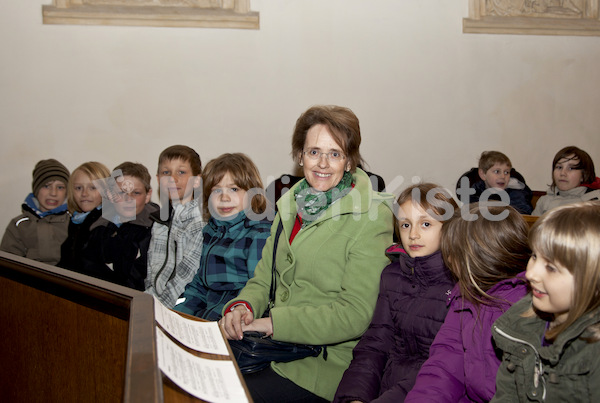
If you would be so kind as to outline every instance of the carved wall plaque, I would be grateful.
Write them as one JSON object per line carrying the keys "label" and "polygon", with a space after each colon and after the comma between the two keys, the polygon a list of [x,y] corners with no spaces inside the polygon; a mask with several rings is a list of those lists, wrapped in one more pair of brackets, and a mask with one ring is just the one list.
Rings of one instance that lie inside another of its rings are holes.
{"label": "carved wall plaque", "polygon": [[599,0],[469,0],[469,18],[463,19],[463,33],[519,34],[600,36],[600,22],[598,8]]}
{"label": "carved wall plaque", "polygon": [[43,24],[109,25],[124,25],[170,27],[198,27],[259,29],[259,14],[250,10],[250,0],[53,0],[53,4],[42,6]]}

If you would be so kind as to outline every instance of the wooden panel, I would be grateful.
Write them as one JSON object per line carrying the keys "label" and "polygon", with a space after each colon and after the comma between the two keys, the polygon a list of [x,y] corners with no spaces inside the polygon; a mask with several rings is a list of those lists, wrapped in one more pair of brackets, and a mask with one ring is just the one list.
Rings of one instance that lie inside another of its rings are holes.
{"label": "wooden panel", "polygon": [[0,339],[0,355],[3,361],[0,371],[0,387],[3,401],[18,402],[89,402],[145,402],[162,401],[162,383],[156,361],[152,297],[143,293],[86,276],[5,253],[0,251],[0,288],[3,293],[0,303]]}
{"label": "wooden panel", "polygon": [[[153,298],[147,294],[80,274],[6,253],[0,251],[0,325],[0,355],[2,362],[0,369],[0,386],[1,400],[9,402],[150,402],[189,403],[202,401],[187,393],[161,374],[157,360]],[[197,356],[222,360],[232,360],[228,357],[197,352],[183,347]],[[245,387],[242,377],[238,370],[238,376]],[[188,318],[196,320],[200,319],[183,314]]]}
{"label": "wooden panel", "polygon": [[139,295],[132,299],[131,304],[129,323],[128,352],[125,385],[125,402],[145,402],[160,401],[162,397],[162,381],[157,358],[155,333],[154,304],[153,298],[149,294],[139,293]]}
{"label": "wooden panel", "polygon": [[2,326],[0,333],[3,341],[0,354],[5,364],[0,371],[0,389],[8,401],[53,401],[57,402],[68,401],[120,402],[123,398],[128,325],[127,321],[61,298],[5,278],[0,278],[0,287],[3,291],[0,307]]}

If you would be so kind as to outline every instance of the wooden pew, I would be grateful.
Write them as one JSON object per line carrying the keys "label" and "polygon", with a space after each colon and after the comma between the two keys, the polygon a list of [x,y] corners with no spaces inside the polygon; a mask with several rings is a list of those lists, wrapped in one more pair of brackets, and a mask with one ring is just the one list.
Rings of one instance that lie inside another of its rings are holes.
{"label": "wooden pew", "polygon": [[[157,363],[156,342],[153,298],[147,294],[80,274],[0,251],[0,289],[2,293],[0,300],[0,353],[3,363],[0,367],[0,401],[12,402],[190,402],[200,402],[162,375]],[[215,359],[232,359],[229,357],[217,356],[195,352],[200,356]]]}
{"label": "wooden pew", "polygon": [[522,215],[522,216],[525,220],[529,226],[531,228],[535,222],[536,222],[539,217],[537,216],[526,215]]}

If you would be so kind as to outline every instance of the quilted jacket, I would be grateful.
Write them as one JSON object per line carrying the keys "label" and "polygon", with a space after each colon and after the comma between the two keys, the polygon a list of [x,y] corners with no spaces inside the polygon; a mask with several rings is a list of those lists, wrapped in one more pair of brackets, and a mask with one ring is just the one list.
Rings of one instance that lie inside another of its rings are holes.
{"label": "quilted jacket", "polygon": [[455,283],[449,271],[444,264],[440,251],[424,257],[410,258],[402,248],[390,247],[387,254],[395,261],[385,268],[381,276],[379,296],[371,324],[353,351],[353,359],[338,388],[334,402],[349,402],[355,400],[366,402],[402,402],[414,384],[418,371],[429,355],[429,349],[448,311],[446,301]]}

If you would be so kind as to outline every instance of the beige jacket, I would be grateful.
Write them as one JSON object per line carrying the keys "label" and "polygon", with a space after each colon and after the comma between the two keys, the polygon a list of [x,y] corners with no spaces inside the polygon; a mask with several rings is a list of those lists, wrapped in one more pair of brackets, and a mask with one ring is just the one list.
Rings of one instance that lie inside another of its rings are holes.
{"label": "beige jacket", "polygon": [[536,216],[540,216],[550,209],[560,206],[572,203],[597,199],[600,199],[600,190],[591,190],[584,186],[580,186],[567,191],[557,191],[555,192],[550,189],[548,190],[546,195],[540,197],[531,215]]}
{"label": "beige jacket", "polygon": [[34,213],[28,208],[24,207],[22,214],[11,220],[6,229],[0,245],[0,250],[49,264],[56,265],[60,259],[61,251],[61,246],[67,236],[68,226],[70,215],[66,212],[59,214],[52,214],[41,218]]}

